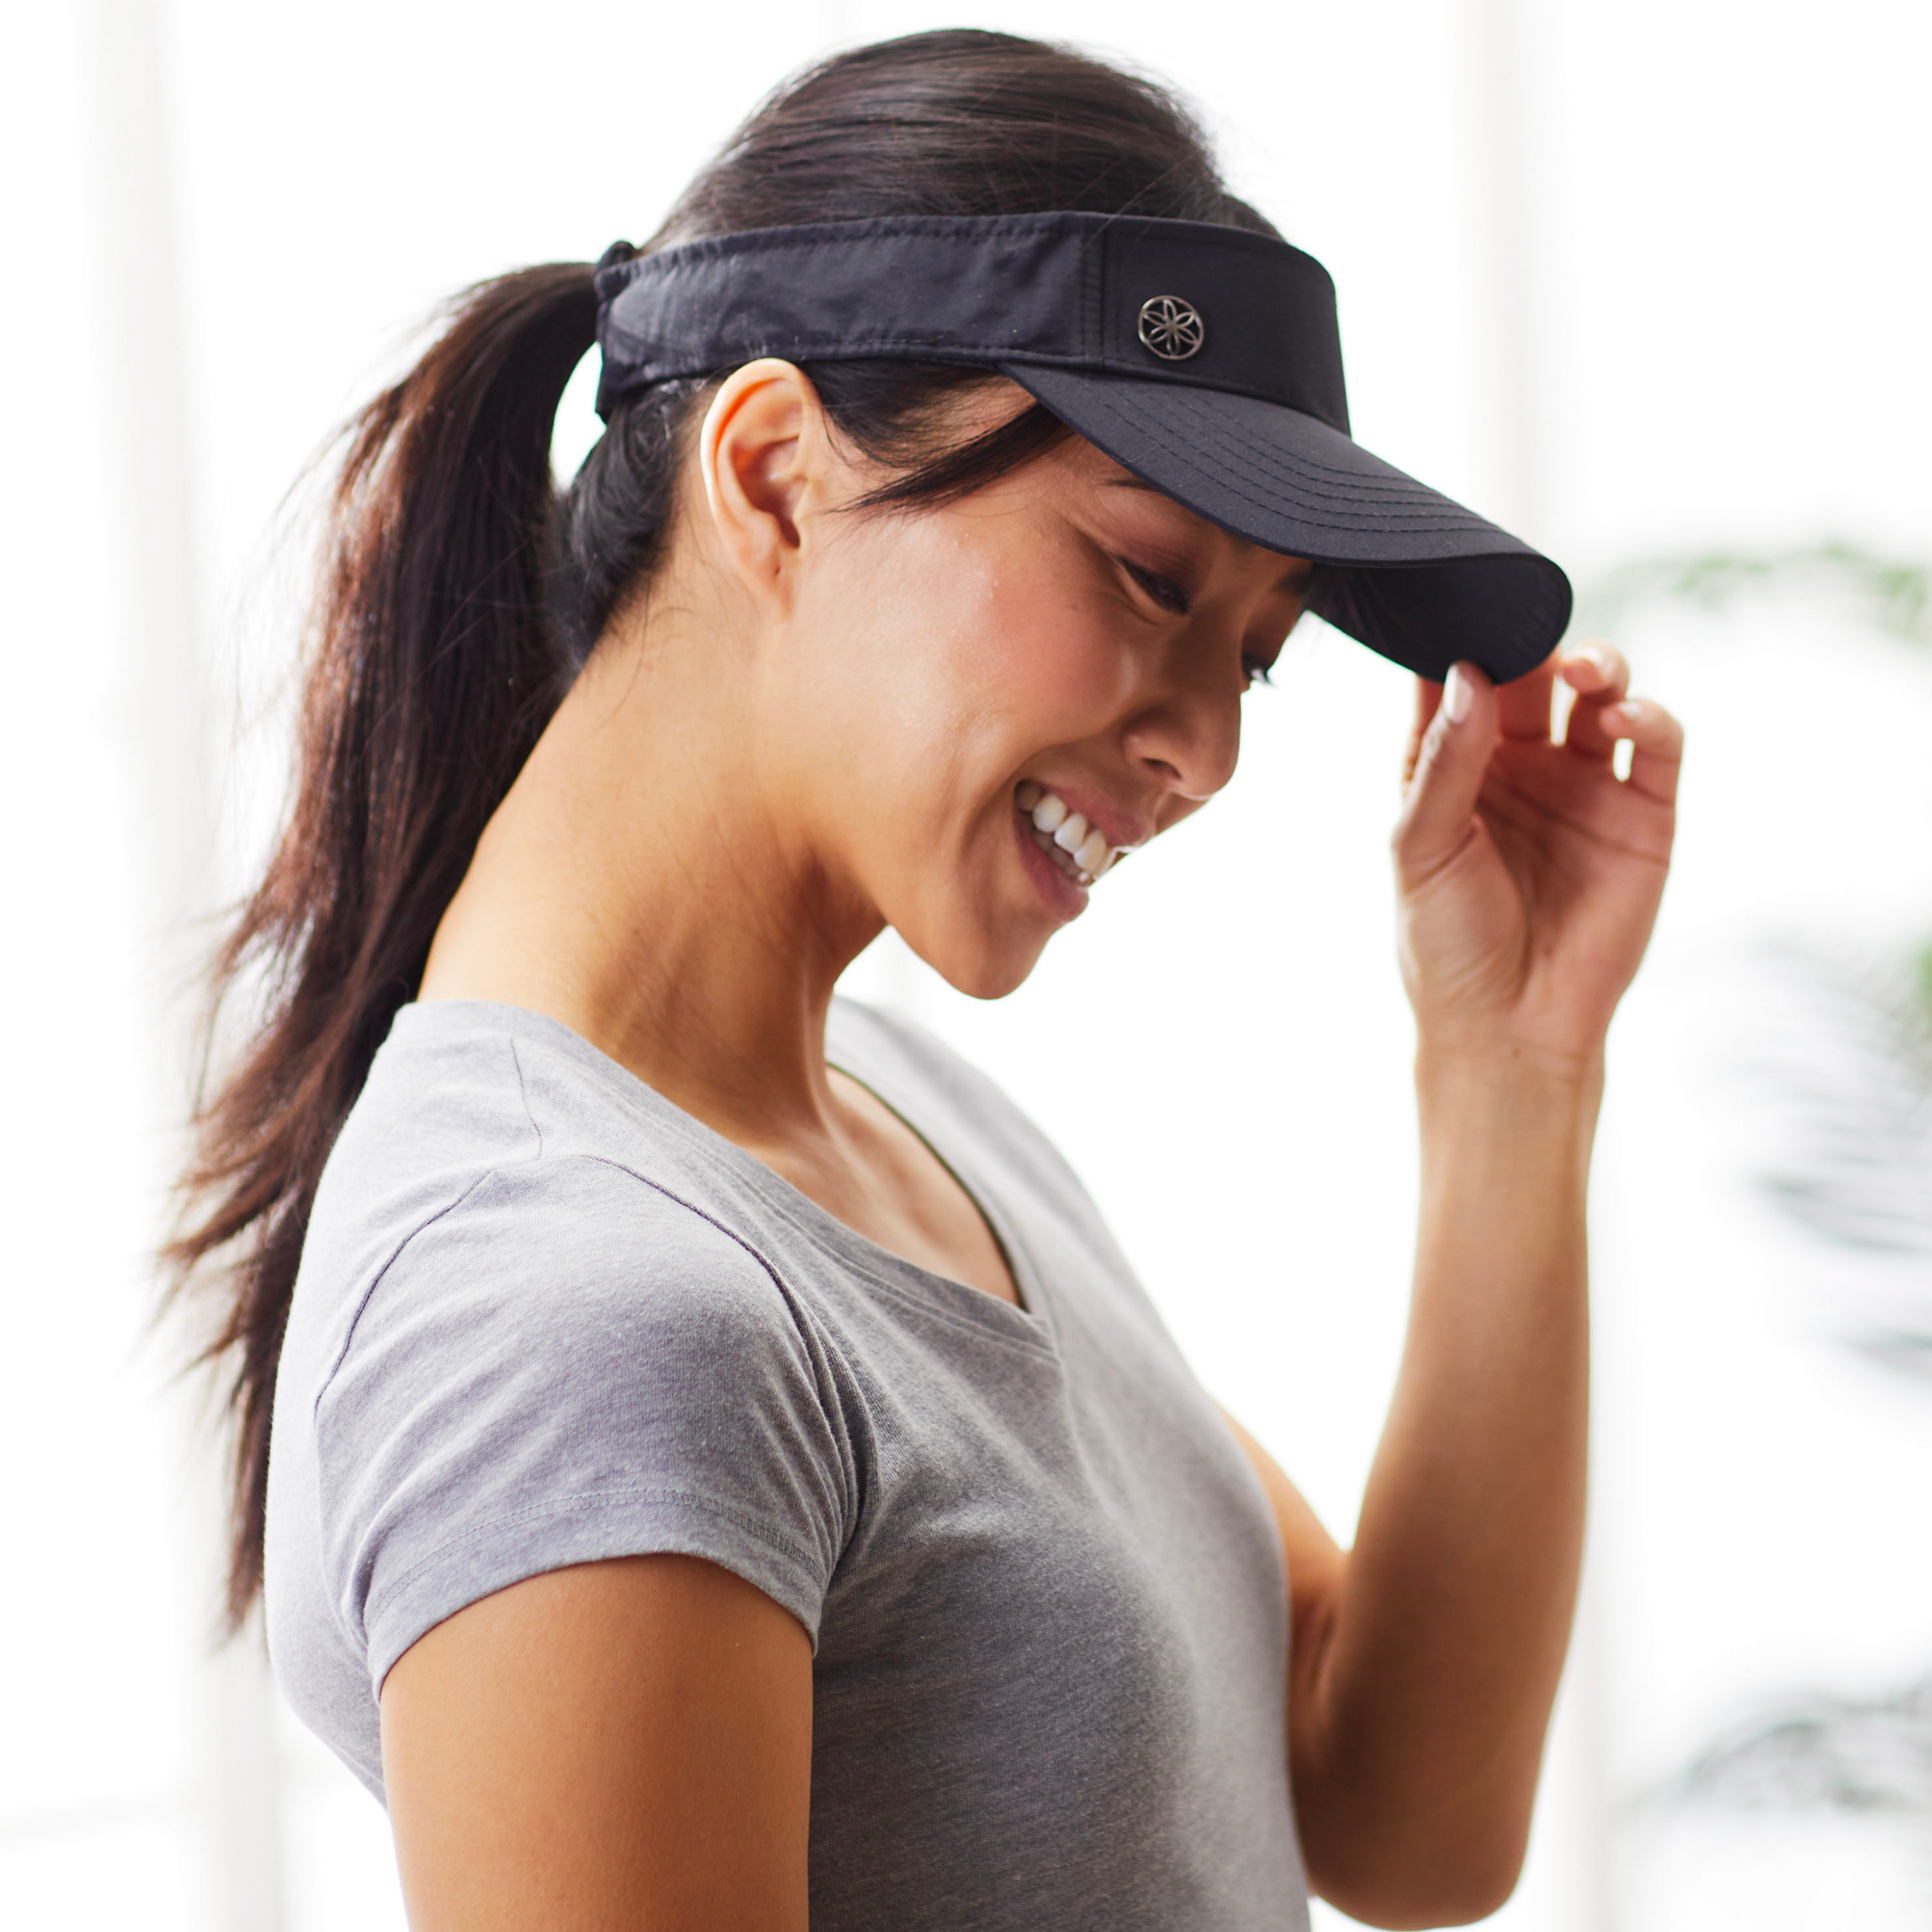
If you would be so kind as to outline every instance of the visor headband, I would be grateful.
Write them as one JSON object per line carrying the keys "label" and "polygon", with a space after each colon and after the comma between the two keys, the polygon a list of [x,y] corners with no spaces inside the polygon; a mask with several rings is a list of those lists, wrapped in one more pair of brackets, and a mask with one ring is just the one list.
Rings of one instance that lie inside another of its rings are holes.
{"label": "visor headband", "polygon": [[790,360],[917,359],[1015,368],[1062,368],[1246,395],[1286,406],[1346,434],[1348,421],[1333,282],[1318,262],[1282,241],[1227,226],[1064,212],[1011,217],[894,218],[753,231],[685,244],[641,256],[616,244],[596,272],[602,368],[596,406],[604,418],[622,399],[659,380],[716,373],[766,355]]}

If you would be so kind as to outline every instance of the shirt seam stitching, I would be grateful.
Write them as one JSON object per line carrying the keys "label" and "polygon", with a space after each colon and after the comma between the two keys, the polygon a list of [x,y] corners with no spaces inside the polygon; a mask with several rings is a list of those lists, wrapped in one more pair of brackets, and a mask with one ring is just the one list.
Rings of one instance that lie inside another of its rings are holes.
{"label": "shirt seam stitching", "polygon": [[[311,1407],[314,1430],[320,1438],[321,1406],[340,1372],[371,1299],[406,1249],[437,1222],[454,1212],[488,1181],[502,1178],[506,1168],[494,1162],[469,1183],[460,1194],[409,1232],[376,1272],[360,1298],[343,1341],[319,1384]],[[768,1277],[784,1306],[787,1318],[802,1342],[807,1341],[796,1305],[796,1294],[773,1264],[747,1239],[712,1214],[656,1180],[609,1156],[587,1151],[575,1157],[613,1171],[668,1200],[712,1227],[746,1253]],[[849,1474],[842,1466],[841,1480],[848,1511],[856,1520],[857,1498],[852,1490]],[[829,1337],[824,1340],[828,1350],[834,1347]],[[817,1394],[817,1376],[811,1377]]]}
{"label": "shirt seam stitching", "polygon": [[318,1421],[320,1406],[340,1371],[370,1300],[388,1274],[410,1246],[440,1220],[456,1211],[476,1190],[500,1174],[500,1168],[494,1165],[475,1177],[459,1193],[411,1228],[398,1242],[374,1273],[358,1300],[342,1341],[320,1379],[310,1408]]}
{"label": "shirt seam stitching", "polygon": [[513,1064],[518,1078],[520,1099],[527,1119],[536,1138],[536,1151],[533,1158],[540,1162],[544,1158],[544,1136],[531,1103],[525,1071],[522,1064],[518,1042],[514,1034],[509,1034],[508,1039]]}

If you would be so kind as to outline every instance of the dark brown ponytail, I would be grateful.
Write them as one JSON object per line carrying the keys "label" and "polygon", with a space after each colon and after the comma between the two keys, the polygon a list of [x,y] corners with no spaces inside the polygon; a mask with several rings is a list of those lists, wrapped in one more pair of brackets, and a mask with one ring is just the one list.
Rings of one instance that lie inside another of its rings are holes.
{"label": "dark brown ponytail", "polygon": [[[305,1230],[325,1162],[398,1008],[415,996],[434,935],[484,830],[618,604],[656,568],[667,538],[680,456],[706,381],[666,383],[628,400],[560,497],[550,472],[553,420],[564,386],[593,340],[596,308],[588,265],[560,264],[512,273],[469,291],[420,364],[350,424],[332,508],[304,686],[296,795],[277,850],[217,960],[216,994],[265,984],[266,1011],[199,1116],[200,1155],[184,1186],[190,1216],[168,1254],[179,1284],[224,1268],[208,1359],[225,1364],[236,1434],[230,1610],[238,1622],[260,1589],[269,1426],[278,1366]],[[835,56],[774,94],[686,193],[650,247],[748,229],[884,214],[1124,212],[1266,228],[1222,185],[1198,128],[1161,88],[1066,50],[999,34],[962,31],[916,35]],[[896,472],[872,500],[898,510],[963,494],[1028,460],[1064,432],[1037,405],[964,446],[947,440],[940,404],[988,379],[982,371],[911,362],[813,364],[808,369],[834,422],[857,448]]]}
{"label": "dark brown ponytail", "polygon": [[568,676],[545,607],[553,420],[564,385],[594,337],[596,302],[587,264],[532,268],[476,288],[454,306],[446,330],[410,375],[374,400],[346,431],[300,718],[298,788],[279,847],[217,961],[222,985],[265,963],[281,980],[266,1020],[202,1118],[201,1159],[188,1183],[208,1210],[171,1251],[182,1268],[247,1240],[211,1354],[235,1357],[236,1531],[229,1602],[238,1619],[259,1589],[268,1430],[277,1363],[304,1233],[324,1161],[398,1008],[414,995],[435,930],[481,834],[552,712]]}

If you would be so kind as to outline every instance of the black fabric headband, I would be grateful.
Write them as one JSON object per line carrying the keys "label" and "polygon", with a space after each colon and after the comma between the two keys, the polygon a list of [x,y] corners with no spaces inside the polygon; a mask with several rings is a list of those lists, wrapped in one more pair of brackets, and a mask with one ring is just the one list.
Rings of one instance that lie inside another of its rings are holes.
{"label": "black fabric headband", "polygon": [[1568,624],[1572,598],[1563,572],[1528,545],[1364,451],[1351,440],[1332,281],[1319,262],[1281,240],[1238,228],[1146,218],[1061,212],[1012,217],[895,218],[755,231],[692,242],[644,256],[618,243],[598,265],[600,416],[652,383],[721,372],[752,360],[916,359],[982,365],[1007,375],[1091,442],[1165,494],[1238,536],[1321,566],[1310,580],[1309,608],[1373,649],[1430,678],[1466,658],[1501,682],[1527,672],[1549,654]]}

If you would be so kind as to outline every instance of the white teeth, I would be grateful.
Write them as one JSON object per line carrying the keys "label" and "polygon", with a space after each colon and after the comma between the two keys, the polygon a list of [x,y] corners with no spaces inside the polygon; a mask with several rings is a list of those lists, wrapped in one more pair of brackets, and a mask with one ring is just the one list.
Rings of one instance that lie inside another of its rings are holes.
{"label": "white teeth", "polygon": [[1111,847],[1104,834],[1079,813],[1071,812],[1063,800],[1034,781],[1025,780],[1016,785],[1015,804],[1034,827],[1045,850],[1067,875],[1083,887],[1091,886],[1122,856]]}

